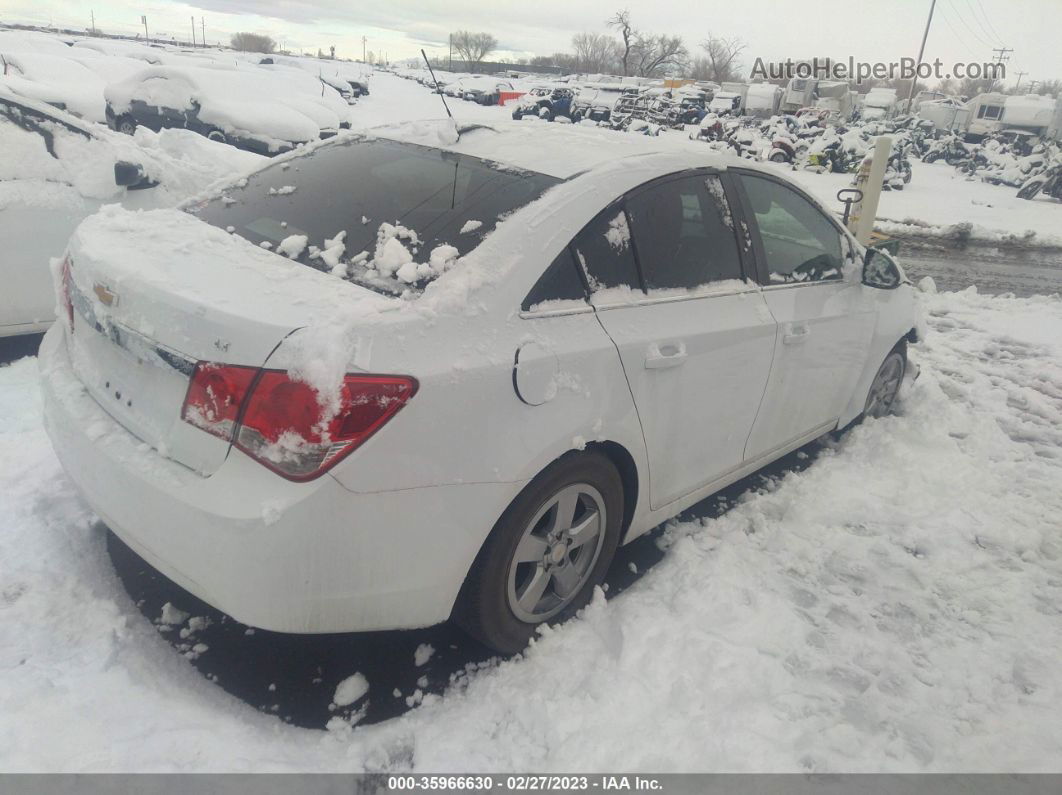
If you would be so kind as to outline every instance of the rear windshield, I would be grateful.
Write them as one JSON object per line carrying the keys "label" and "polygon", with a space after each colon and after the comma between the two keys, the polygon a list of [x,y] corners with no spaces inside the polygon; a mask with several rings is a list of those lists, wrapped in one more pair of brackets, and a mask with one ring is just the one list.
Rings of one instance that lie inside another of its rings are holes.
{"label": "rear windshield", "polygon": [[530,202],[560,180],[541,174],[521,171],[468,156],[417,145],[378,139],[356,139],[323,146],[310,154],[270,166],[218,198],[189,210],[205,221],[319,270],[324,270],[381,293],[396,295],[416,292],[455,264],[456,259],[474,249],[505,215]]}

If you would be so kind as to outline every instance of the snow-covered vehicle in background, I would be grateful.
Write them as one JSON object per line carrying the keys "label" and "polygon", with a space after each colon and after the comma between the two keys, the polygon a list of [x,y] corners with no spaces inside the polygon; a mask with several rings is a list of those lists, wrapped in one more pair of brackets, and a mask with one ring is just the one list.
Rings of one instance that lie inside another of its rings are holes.
{"label": "snow-covered vehicle in background", "polygon": [[741,115],[743,111],[743,98],[740,93],[732,91],[720,90],[715,93],[707,108],[708,112],[720,115]]}
{"label": "snow-covered vehicle in background", "polygon": [[876,87],[869,90],[863,99],[861,114],[863,121],[883,120],[890,117],[895,111],[897,100],[896,89]]}
{"label": "snow-covered vehicle in background", "polygon": [[108,125],[120,132],[131,133],[140,125],[156,131],[165,128],[185,128],[217,141],[262,154],[273,155],[292,149],[299,144],[329,137],[340,129],[349,127],[349,106],[338,92],[310,74],[293,69],[272,72],[270,67],[229,68],[179,67],[159,66],[143,70],[121,81],[108,85],[104,92]]}
{"label": "snow-covered vehicle in background", "polygon": [[318,58],[316,59],[272,54],[260,58],[256,62],[261,65],[280,65],[295,68],[317,76],[325,83],[335,89],[351,104],[358,98],[369,94],[369,67],[359,64]]}
{"label": "snow-covered vehicle in background", "polygon": [[159,136],[144,130],[131,139],[96,124],[89,124],[44,103],[14,95],[0,84],[0,231],[4,251],[0,259],[0,337],[42,331],[54,320],[55,295],[48,261],[59,256],[76,224],[105,204],[117,202],[133,210],[172,206],[220,179],[230,179],[253,168],[262,158],[218,145],[185,131],[167,131]]}
{"label": "snow-covered vehicle in background", "polygon": [[749,85],[746,93],[744,110],[746,114],[763,118],[768,118],[778,113],[784,90],[779,86],[768,83],[757,83]]}
{"label": "snow-covered vehicle in background", "polygon": [[652,140],[566,125],[429,126],[422,122],[340,139],[286,156],[186,212],[129,213],[111,206],[84,222],[71,238],[60,275],[62,321],[47,333],[39,356],[45,424],[59,459],[89,504],[129,546],[173,581],[244,623],[274,631],[308,633],[423,627],[452,618],[485,644],[505,654],[521,650],[542,623],[572,616],[601,584],[617,548],[727,485],[831,430],[890,410],[906,371],[906,350],[921,326],[914,288],[887,254],[862,248],[830,212],[773,169],[714,156],[686,141],[664,151]]}
{"label": "snow-covered vehicle in background", "polygon": [[625,93],[637,95],[637,87],[626,87],[617,83],[612,84],[586,84],[576,93],[572,105],[572,119],[576,122],[587,120],[598,122],[609,122],[612,116],[613,110]]}
{"label": "snow-covered vehicle in background", "polygon": [[512,83],[506,80],[500,80],[494,77],[483,76],[469,79],[462,83],[462,92],[461,97],[466,100],[489,106],[501,104],[503,96],[507,94],[511,95],[515,92]]}
{"label": "snow-covered vehicle in background", "polygon": [[574,93],[571,89],[564,87],[537,86],[532,88],[522,97],[518,101],[512,113],[512,118],[518,120],[525,116],[530,115],[552,121],[557,116],[571,118]]}

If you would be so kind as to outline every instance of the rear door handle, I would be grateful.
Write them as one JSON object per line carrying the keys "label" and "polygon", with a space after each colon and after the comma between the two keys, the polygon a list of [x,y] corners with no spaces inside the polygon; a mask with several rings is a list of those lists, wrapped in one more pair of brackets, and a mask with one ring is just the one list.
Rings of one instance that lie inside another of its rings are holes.
{"label": "rear door handle", "polygon": [[684,343],[680,341],[670,341],[661,343],[652,343],[649,347],[645,360],[645,369],[663,369],[683,365],[688,357]]}
{"label": "rear door handle", "polygon": [[810,335],[810,327],[806,324],[789,324],[783,336],[783,343],[788,345],[804,343]]}

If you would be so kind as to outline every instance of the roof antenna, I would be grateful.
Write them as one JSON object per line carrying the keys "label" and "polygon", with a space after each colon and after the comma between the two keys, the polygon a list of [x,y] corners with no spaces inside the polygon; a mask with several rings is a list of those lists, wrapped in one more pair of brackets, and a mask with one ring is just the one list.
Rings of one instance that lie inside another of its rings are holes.
{"label": "roof antenna", "polygon": [[434,73],[429,61],[423,48],[422,47],[421,52],[427,66],[434,82],[438,93],[443,103],[449,117],[454,123],[456,128],[456,121],[454,120],[446,102],[445,97]]}

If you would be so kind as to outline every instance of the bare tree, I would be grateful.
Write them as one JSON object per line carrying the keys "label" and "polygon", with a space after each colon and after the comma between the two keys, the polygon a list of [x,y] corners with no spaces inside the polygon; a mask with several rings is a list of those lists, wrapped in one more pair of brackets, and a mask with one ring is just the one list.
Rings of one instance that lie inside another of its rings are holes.
{"label": "bare tree", "polygon": [[276,48],[276,42],[270,37],[265,35],[245,32],[233,34],[229,42],[234,50],[249,52],[270,53],[274,52]]}
{"label": "bare tree", "polygon": [[475,71],[474,67],[478,67],[487,55],[496,49],[498,45],[497,39],[491,34],[482,32],[471,32],[463,30],[452,33],[452,46],[463,58],[469,66],[470,70]]}
{"label": "bare tree", "polygon": [[1003,85],[1001,81],[993,78],[982,78],[978,79],[968,78],[963,78],[959,85],[959,94],[963,96],[972,97],[982,93],[1002,92]]}
{"label": "bare tree", "polygon": [[747,45],[739,38],[734,37],[730,38],[710,36],[700,44],[706,55],[707,79],[720,83],[740,79],[739,73],[741,64],[738,58]]}
{"label": "bare tree", "polygon": [[587,73],[606,73],[614,71],[619,61],[619,46],[615,39],[603,34],[589,33],[583,32],[572,37],[572,46],[574,53],[571,57],[575,71]]}
{"label": "bare tree", "polygon": [[638,33],[632,27],[629,10],[625,9],[615,13],[613,17],[606,21],[606,25],[616,29],[620,35],[621,43],[619,49],[619,58],[624,76],[628,76],[632,50],[638,38]]}
{"label": "bare tree", "polygon": [[681,38],[677,36],[639,34],[631,50],[631,56],[638,74],[644,77],[657,77],[671,71],[685,67],[688,62],[688,52]]}

